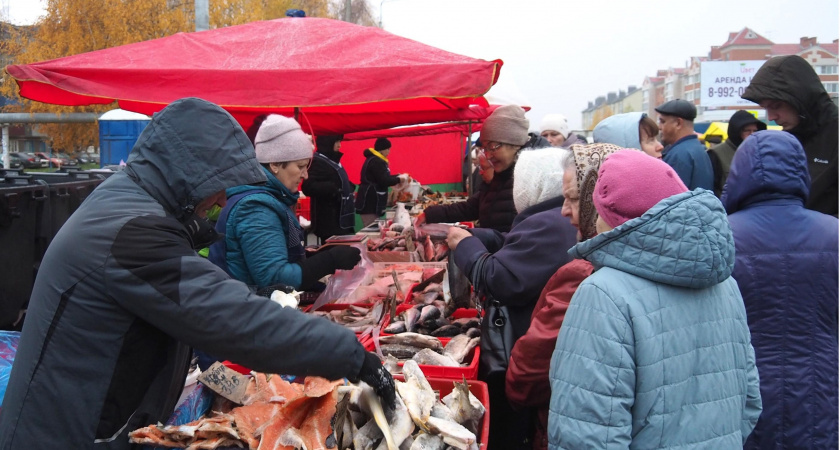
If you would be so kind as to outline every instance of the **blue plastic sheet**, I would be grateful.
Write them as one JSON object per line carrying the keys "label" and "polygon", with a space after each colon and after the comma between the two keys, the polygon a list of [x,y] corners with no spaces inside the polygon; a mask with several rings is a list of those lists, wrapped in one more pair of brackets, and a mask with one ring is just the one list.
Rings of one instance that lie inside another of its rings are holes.
{"label": "blue plastic sheet", "polygon": [[10,331],[0,331],[0,407],[2,404],[2,400],[5,394],[17,348],[20,336],[20,332]]}

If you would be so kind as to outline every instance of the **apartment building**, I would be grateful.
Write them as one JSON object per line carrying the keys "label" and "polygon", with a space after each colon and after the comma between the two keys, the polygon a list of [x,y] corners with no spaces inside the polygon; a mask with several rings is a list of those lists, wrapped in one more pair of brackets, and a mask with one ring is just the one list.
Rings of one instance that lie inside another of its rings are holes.
{"label": "apartment building", "polygon": [[[708,122],[729,119],[733,110],[744,109],[745,105],[735,105],[735,101],[740,99],[739,95],[732,95],[731,104],[721,104],[717,102],[712,106],[704,104],[701,78],[703,65],[708,62],[744,62],[765,61],[775,56],[790,55],[799,55],[808,61],[814,68],[832,99],[838,104],[838,40],[828,43],[819,43],[816,37],[802,37],[798,43],[786,44],[777,44],[762,36],[746,26],[740,31],[730,33],[726,41],[721,46],[712,46],[707,56],[691,56],[683,68],[671,68],[660,70],[654,75],[646,76],[639,90],[641,103],[639,110],[655,116],[654,107],[670,100],[680,98],[693,102],[698,109],[698,116],[695,122]],[[582,123],[584,128],[591,129],[604,118],[617,113],[608,97],[599,97],[582,112]],[[759,118],[764,118],[764,111],[756,105],[750,104],[747,109],[758,111]]]}

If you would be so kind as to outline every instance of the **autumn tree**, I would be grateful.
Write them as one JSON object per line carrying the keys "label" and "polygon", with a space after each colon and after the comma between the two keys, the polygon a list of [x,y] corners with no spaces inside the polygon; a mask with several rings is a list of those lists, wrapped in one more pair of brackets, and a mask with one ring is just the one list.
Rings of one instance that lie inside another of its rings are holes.
{"label": "autumn tree", "polygon": [[603,105],[594,112],[592,116],[592,124],[591,126],[593,130],[597,124],[601,121],[608,117],[612,116],[614,114],[611,108],[607,105]]}
{"label": "autumn tree", "polygon": [[[26,64],[148,40],[194,30],[194,0],[48,0],[45,15],[34,27],[8,27],[9,38],[0,43],[0,51],[8,64]],[[287,9],[303,9],[309,17],[340,18],[345,0],[209,0],[210,29],[284,17]],[[98,128],[96,124],[42,124],[38,130],[51,138],[51,144],[54,149],[73,152],[91,145],[98,145]],[[52,112],[56,113],[89,112],[99,113],[116,108],[116,104],[98,106],[68,107],[30,101],[19,96],[17,84],[5,73],[0,88],[0,94],[12,101],[2,109],[6,112]],[[374,24],[366,0],[353,0],[350,20],[365,25]]]}

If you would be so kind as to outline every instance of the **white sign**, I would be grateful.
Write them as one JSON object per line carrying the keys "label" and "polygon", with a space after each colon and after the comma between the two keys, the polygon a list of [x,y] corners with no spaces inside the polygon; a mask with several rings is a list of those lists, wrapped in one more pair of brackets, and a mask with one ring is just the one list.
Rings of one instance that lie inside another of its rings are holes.
{"label": "white sign", "polygon": [[701,85],[700,89],[701,99],[700,105],[706,107],[743,106],[755,106],[755,103],[742,99],[742,95],[755,74],[765,61],[759,60],[757,61],[710,61],[701,63]]}

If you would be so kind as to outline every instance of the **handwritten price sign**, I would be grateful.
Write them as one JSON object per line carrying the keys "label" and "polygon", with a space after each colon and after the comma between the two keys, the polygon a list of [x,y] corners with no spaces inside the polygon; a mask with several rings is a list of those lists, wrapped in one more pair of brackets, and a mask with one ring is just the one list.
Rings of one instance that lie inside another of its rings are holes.
{"label": "handwritten price sign", "polygon": [[755,104],[741,98],[752,78],[765,61],[711,61],[701,63],[701,106],[708,107],[741,106],[755,106]]}

